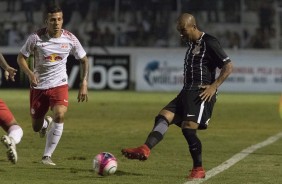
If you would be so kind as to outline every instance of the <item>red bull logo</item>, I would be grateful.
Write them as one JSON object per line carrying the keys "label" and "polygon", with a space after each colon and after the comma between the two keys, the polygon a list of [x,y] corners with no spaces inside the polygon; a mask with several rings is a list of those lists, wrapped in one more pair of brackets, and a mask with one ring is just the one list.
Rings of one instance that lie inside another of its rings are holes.
{"label": "red bull logo", "polygon": [[68,44],[64,43],[59,46],[63,49],[68,49]]}
{"label": "red bull logo", "polygon": [[48,56],[46,56],[43,58],[47,61],[53,62],[57,61],[61,61],[63,58],[57,54],[52,54]]}

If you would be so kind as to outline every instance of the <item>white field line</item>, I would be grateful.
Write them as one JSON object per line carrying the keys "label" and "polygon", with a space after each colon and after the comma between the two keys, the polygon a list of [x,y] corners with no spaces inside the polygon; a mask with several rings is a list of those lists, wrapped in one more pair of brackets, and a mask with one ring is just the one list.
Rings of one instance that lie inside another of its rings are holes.
{"label": "white field line", "polygon": [[226,170],[249,155],[250,154],[259,149],[269,145],[275,142],[281,138],[282,136],[282,132],[270,137],[264,141],[257,144],[251,146],[247,148],[236,154],[229,159],[224,162],[218,166],[206,172],[206,177],[203,179],[195,180],[186,182],[186,183],[183,184],[199,184],[222,172]]}

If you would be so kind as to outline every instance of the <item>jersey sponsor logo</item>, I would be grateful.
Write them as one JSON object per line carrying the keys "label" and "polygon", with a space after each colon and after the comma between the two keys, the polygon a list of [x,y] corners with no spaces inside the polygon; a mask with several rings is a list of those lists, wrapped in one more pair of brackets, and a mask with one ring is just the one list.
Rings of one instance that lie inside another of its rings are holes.
{"label": "jersey sponsor logo", "polygon": [[62,43],[60,46],[61,49],[68,49],[69,45],[66,43]]}
{"label": "jersey sponsor logo", "polygon": [[195,55],[200,53],[201,46],[200,45],[196,45],[194,49],[192,51],[193,54]]}
{"label": "jersey sponsor logo", "polygon": [[63,58],[57,54],[52,54],[48,56],[45,56],[44,58],[45,60],[50,62],[61,61]]}

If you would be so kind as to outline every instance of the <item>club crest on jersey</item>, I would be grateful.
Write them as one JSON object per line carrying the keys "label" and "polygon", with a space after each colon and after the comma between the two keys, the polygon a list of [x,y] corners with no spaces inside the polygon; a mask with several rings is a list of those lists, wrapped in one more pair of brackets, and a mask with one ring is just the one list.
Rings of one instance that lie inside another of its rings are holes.
{"label": "club crest on jersey", "polygon": [[60,48],[63,49],[68,49],[68,47],[69,47],[67,43],[62,43],[61,45],[60,43]]}
{"label": "club crest on jersey", "polygon": [[195,55],[200,53],[201,46],[200,45],[196,45],[194,49],[192,51],[193,54]]}
{"label": "club crest on jersey", "polygon": [[52,54],[48,56],[45,56],[44,58],[45,60],[50,62],[61,61],[63,58],[57,54]]}

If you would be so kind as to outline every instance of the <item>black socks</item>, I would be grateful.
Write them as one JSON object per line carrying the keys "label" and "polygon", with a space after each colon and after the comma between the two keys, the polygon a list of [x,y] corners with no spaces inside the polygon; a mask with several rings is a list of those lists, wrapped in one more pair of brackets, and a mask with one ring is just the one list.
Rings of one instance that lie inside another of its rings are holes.
{"label": "black socks", "polygon": [[163,139],[163,135],[159,132],[158,131],[155,131],[151,132],[148,136],[146,141],[145,144],[151,149],[156,145]]}
{"label": "black socks", "polygon": [[193,167],[201,167],[202,165],[202,147],[201,142],[197,136],[196,134],[196,130],[194,129],[182,129],[182,132],[189,146],[189,150],[193,160]]}

